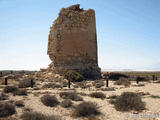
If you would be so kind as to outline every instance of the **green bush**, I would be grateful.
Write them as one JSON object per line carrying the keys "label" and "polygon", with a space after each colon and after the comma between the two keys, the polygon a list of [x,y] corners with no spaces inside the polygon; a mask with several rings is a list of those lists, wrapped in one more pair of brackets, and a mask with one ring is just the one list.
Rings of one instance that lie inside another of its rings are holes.
{"label": "green bush", "polygon": [[61,120],[60,117],[53,115],[44,115],[44,114],[31,111],[32,112],[26,112],[21,115],[21,119],[24,120]]}
{"label": "green bush", "polygon": [[88,117],[92,115],[99,115],[100,114],[100,110],[99,112],[97,105],[91,102],[83,102],[81,103],[75,107],[74,115],[78,117]]}
{"label": "green bush", "polygon": [[80,82],[84,80],[84,78],[80,73],[75,71],[76,70],[68,70],[68,71],[64,73],[64,78],[71,81],[72,82]]}
{"label": "green bush", "polygon": [[52,95],[45,95],[41,97],[41,101],[44,105],[52,107],[57,106],[59,103],[58,99],[54,96]]}
{"label": "green bush", "polygon": [[0,103],[0,117],[7,117],[11,115],[15,114],[16,110],[15,111],[15,106],[8,102],[4,102],[6,103]]}
{"label": "green bush", "polygon": [[116,109],[116,110],[121,111],[131,111],[129,110],[141,111],[145,109],[145,103],[142,101],[140,96],[135,93],[131,92],[125,92],[123,93],[118,97],[114,100],[111,100],[113,101],[109,103],[115,104],[114,105]]}

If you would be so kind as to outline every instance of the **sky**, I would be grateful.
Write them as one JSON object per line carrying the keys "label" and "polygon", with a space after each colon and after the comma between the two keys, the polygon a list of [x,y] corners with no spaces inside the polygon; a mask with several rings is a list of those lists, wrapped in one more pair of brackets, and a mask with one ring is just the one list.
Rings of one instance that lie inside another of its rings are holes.
{"label": "sky", "polygon": [[50,27],[58,16],[60,9],[76,4],[80,4],[80,8],[88,9],[90,8],[95,10],[96,14],[96,23],[98,46],[98,61],[100,69],[111,69],[113,70],[122,69],[143,70],[141,69],[150,70],[160,70],[160,13],[160,0],[0,0],[0,70],[38,70],[41,68],[47,68],[49,63],[51,62],[47,54],[47,50],[48,38]]}

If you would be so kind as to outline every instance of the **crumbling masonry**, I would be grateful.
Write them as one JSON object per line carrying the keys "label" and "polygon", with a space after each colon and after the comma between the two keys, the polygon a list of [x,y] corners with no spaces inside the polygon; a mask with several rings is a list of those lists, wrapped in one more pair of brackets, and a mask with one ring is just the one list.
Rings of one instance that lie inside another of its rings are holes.
{"label": "crumbling masonry", "polygon": [[53,25],[50,28],[49,38],[48,43],[48,54],[52,62],[49,66],[49,70],[53,71],[60,74],[66,70],[69,69],[75,70],[87,77],[93,78],[97,78],[100,77],[100,68],[98,67],[97,48],[97,40],[96,29],[95,14],[94,10],[91,9],[87,10],[80,9],[80,5],[78,4],[74,5],[67,8],[62,8],[57,19],[55,20]]}

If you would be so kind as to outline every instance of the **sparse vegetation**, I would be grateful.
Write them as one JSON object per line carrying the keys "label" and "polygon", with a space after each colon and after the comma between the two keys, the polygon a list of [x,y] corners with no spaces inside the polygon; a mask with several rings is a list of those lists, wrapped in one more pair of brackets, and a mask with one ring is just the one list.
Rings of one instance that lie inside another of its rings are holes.
{"label": "sparse vegetation", "polygon": [[81,103],[75,107],[74,115],[78,117],[88,117],[92,115],[99,115],[100,114],[100,110],[99,112],[97,105],[95,103],[89,102],[83,102]]}
{"label": "sparse vegetation", "polygon": [[[18,86],[20,87],[18,88],[26,88],[31,86],[31,80],[29,79],[25,79],[27,80],[20,81]],[[33,81],[34,86],[35,84],[35,82]]]}
{"label": "sparse vegetation", "polygon": [[110,103],[114,104],[114,105],[116,109],[116,110],[121,111],[131,111],[129,110],[141,111],[145,109],[145,103],[142,101],[140,96],[135,93],[131,92],[125,92],[123,93],[118,97],[114,100],[110,100],[112,101]]}
{"label": "sparse vegetation", "polygon": [[0,103],[0,117],[7,117],[11,115],[15,114],[16,111],[14,105],[10,104],[12,103],[6,102],[4,103]]}
{"label": "sparse vegetation", "polygon": [[156,95],[152,95],[149,97],[154,98],[160,98],[160,96]]}
{"label": "sparse vegetation", "polygon": [[122,73],[112,73],[109,75],[109,79],[114,80],[119,80],[121,78],[128,78],[128,76]]}
{"label": "sparse vegetation", "polygon": [[75,71],[76,70],[68,70],[68,71],[64,73],[64,78],[71,81],[72,82],[80,82],[84,80],[84,78],[80,73]]}
{"label": "sparse vegetation", "polygon": [[15,95],[22,96],[26,96],[27,94],[27,90],[25,89],[18,89],[16,92],[15,90],[13,94]]}
{"label": "sparse vegetation", "polygon": [[52,95],[45,95],[41,97],[41,101],[44,105],[52,107],[57,106],[59,103],[58,99],[54,96]]}
{"label": "sparse vegetation", "polygon": [[24,102],[21,100],[19,100],[15,102],[15,106],[20,107],[24,107]]}
{"label": "sparse vegetation", "polygon": [[5,86],[5,88],[3,90],[4,93],[13,93],[18,90],[18,88],[14,86]]}
{"label": "sparse vegetation", "polygon": [[1,93],[0,97],[0,101],[3,100],[7,100],[8,98],[8,96],[3,93]]}
{"label": "sparse vegetation", "polygon": [[31,111],[33,112],[26,112],[21,115],[21,119],[24,120],[60,120],[60,117],[58,116],[52,115],[48,116],[50,115],[45,115],[41,113],[35,112]]}
{"label": "sparse vegetation", "polygon": [[102,91],[115,91],[115,88],[113,87],[110,87],[106,88],[101,88]]}
{"label": "sparse vegetation", "polygon": [[126,87],[130,85],[132,83],[126,78],[120,78],[119,80],[115,81],[115,83],[113,84],[118,85],[124,85]]}
{"label": "sparse vegetation", "polygon": [[62,88],[62,85],[55,83],[48,83],[42,86],[44,87],[41,88],[54,88],[52,89],[57,88]]}
{"label": "sparse vegetation", "polygon": [[105,86],[104,81],[100,80],[96,80],[93,82],[93,86],[97,87],[95,88],[100,88],[104,86],[104,84]]}
{"label": "sparse vegetation", "polygon": [[78,96],[76,92],[62,92],[59,94],[61,98],[66,99],[70,99],[76,101],[82,101],[83,100],[82,97]]}
{"label": "sparse vegetation", "polygon": [[141,81],[147,81],[151,80],[147,77],[142,77],[138,76],[137,78],[136,76],[136,80]]}
{"label": "sparse vegetation", "polygon": [[94,92],[90,94],[91,97],[104,99],[105,98],[106,98],[105,94],[101,92]]}
{"label": "sparse vegetation", "polygon": [[72,106],[72,103],[70,99],[65,99],[67,100],[63,100],[60,104],[62,107],[67,108]]}

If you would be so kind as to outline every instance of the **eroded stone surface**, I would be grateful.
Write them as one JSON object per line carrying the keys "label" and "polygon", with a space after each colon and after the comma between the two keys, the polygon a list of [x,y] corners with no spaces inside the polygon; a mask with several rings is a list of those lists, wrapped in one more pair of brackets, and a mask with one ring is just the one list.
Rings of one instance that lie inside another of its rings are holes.
{"label": "eroded stone surface", "polygon": [[80,5],[78,4],[74,5],[67,8],[62,8],[57,19],[54,22],[50,29],[48,44],[48,54],[52,62],[49,66],[49,69],[58,73],[60,73],[67,69],[73,69],[78,71],[82,73],[83,74],[87,74],[91,77],[99,77],[100,75],[100,68],[98,67],[97,54],[97,43],[96,28],[95,15],[95,11],[91,9],[87,10],[80,9]]}

